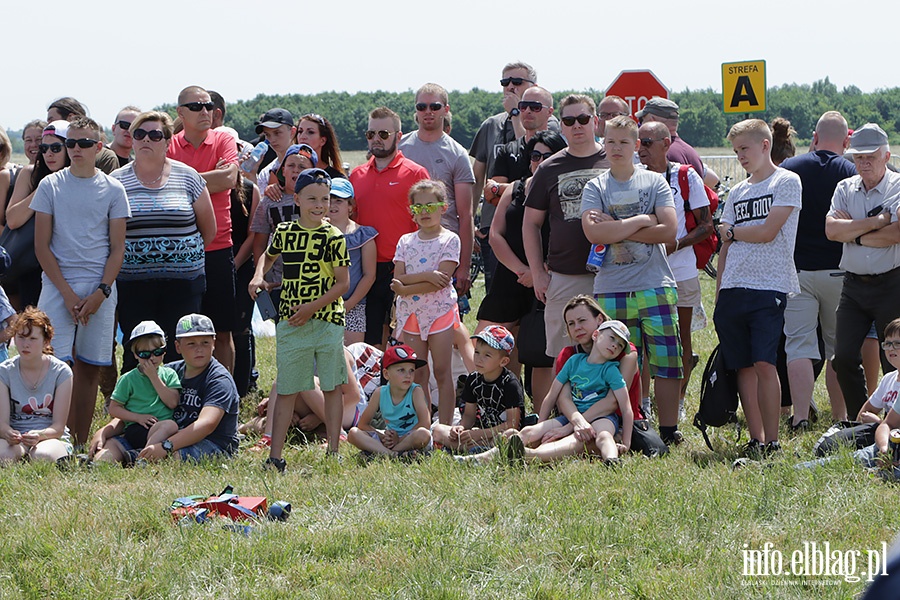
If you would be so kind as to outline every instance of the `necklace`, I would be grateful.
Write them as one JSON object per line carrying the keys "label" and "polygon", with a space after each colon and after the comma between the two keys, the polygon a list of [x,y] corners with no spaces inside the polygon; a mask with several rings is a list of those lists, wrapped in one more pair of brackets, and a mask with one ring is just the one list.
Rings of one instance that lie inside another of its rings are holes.
{"label": "necklace", "polygon": [[134,174],[140,183],[145,187],[149,187],[157,183],[161,180],[165,173],[165,169],[166,163],[164,163],[161,171],[158,177],[152,181],[148,182],[144,182],[137,174],[137,170],[134,170]]}
{"label": "necklace", "polygon": [[35,391],[41,382],[43,373],[44,363],[45,358],[42,355],[40,365],[38,371],[37,377],[33,385],[28,381],[25,376],[25,371],[23,370],[21,362],[19,364],[19,371],[20,377],[26,388],[30,391]]}

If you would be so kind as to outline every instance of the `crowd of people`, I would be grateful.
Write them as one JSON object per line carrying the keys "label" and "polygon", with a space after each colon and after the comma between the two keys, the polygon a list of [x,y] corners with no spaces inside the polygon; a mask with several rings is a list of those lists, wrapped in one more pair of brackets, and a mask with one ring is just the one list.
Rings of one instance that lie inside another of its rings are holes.
{"label": "crowd of people", "polygon": [[[713,318],[726,365],[734,370],[751,439],[743,451],[755,459],[778,453],[781,415],[788,414],[788,430],[804,432],[818,411],[812,395],[817,370],[824,366],[832,418],[882,422],[869,432],[878,453],[887,450],[887,427],[900,424],[894,383],[878,386],[870,338],[882,341],[885,373],[896,367],[898,310],[889,292],[900,279],[900,176],[890,170],[888,135],[876,124],[864,124],[851,134],[841,114],[827,111],[818,121],[810,153],[797,157],[789,122],[750,119],[734,124],[727,136],[748,178],[732,188],[716,230],[709,195],[719,180],[678,133],[679,105],[654,97],[632,116],[623,98],[568,94],[556,106],[530,65],[517,61],[502,68],[503,108],[483,122],[469,151],[453,139],[448,91],[428,82],[414,96],[415,129],[405,133],[400,115],[386,107],[372,107],[365,131],[369,158],[349,173],[328,118],[274,107],[259,116],[256,147],[226,125],[227,106],[221,95],[194,85],[179,92],[174,122],[168,113],[127,106],[116,115],[109,145],[102,128],[74,98],[61,98],[22,130],[28,166],[8,165],[10,141],[0,134],[0,189],[7,263],[0,315],[18,353],[0,365],[0,460],[38,459],[64,461],[83,451],[94,460],[121,463],[234,454],[242,435],[260,435],[250,451],[267,452],[266,466],[285,471],[284,445],[291,429],[323,434],[329,455],[347,441],[367,456],[418,456],[439,447],[477,463],[497,459],[551,461],[574,455],[595,455],[612,465],[629,450],[657,457],[683,441],[684,395],[695,361],[690,329],[695,312],[702,309],[696,245],[717,235],[721,241]],[[263,316],[276,320],[276,379],[251,422],[239,424],[239,404],[253,384],[255,346],[250,325],[254,300]],[[472,282],[471,259],[478,251],[485,267],[485,292],[471,336],[462,322]],[[111,420],[91,433],[99,389]],[[123,332],[123,364],[115,364],[117,327]]]}

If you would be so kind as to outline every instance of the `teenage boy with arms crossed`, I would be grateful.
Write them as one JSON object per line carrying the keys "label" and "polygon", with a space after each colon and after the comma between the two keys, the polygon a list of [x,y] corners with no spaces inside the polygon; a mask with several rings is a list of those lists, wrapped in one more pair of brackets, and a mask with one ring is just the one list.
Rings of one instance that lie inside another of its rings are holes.
{"label": "teenage boy with arms crossed", "polygon": [[664,244],[675,244],[677,221],[672,191],[661,174],[634,168],[634,155],[639,146],[637,124],[628,117],[616,116],[605,123],[605,141],[610,170],[587,183],[583,192],[582,225],[589,242],[607,245],[605,259],[594,279],[593,290],[597,301],[608,315],[627,324],[641,360],[646,352],[649,361],[650,375],[654,377],[661,439],[667,444],[678,443],[684,438],[677,428],[681,381],[683,374],[681,361],[682,353],[678,325],[676,281],[666,258]]}
{"label": "teenage boy with arms crossed", "polygon": [[272,266],[279,255],[283,257],[283,279],[276,336],[277,350],[277,397],[273,415],[271,451],[266,463],[282,472],[286,469],[282,455],[287,431],[291,423],[297,392],[315,389],[315,375],[319,377],[319,386],[324,396],[328,453],[336,454],[338,450],[343,408],[341,386],[349,380],[343,350],[344,316],[342,296],[349,288],[349,256],[342,232],[325,220],[329,209],[331,177],[322,169],[307,169],[298,176],[295,186],[295,202],[300,219],[279,224],[263,260],[258,263],[248,291],[255,299],[257,292],[264,284],[263,276]]}
{"label": "teenage boy with arms crossed", "polygon": [[751,438],[745,449],[745,454],[770,454],[779,450],[778,438],[781,392],[776,366],[779,339],[784,326],[784,314],[787,296],[800,292],[793,254],[801,204],[801,182],[796,174],[775,166],[770,157],[772,134],[766,123],[758,119],[750,119],[734,124],[728,135],[741,166],[749,173],[749,177],[732,188],[718,229],[723,243],[719,256],[716,305],[714,320],[726,367],[738,370],[738,389]]}
{"label": "teenage boy with arms crossed", "polygon": [[72,166],[47,176],[39,185],[30,206],[35,212],[35,251],[43,270],[43,286],[38,305],[50,318],[56,333],[56,356],[73,365],[73,393],[68,425],[78,446],[87,442],[97,397],[100,367],[111,365],[116,301],[115,281],[123,261],[126,223],[130,211],[124,186],[95,167],[96,158],[102,147],[100,125],[86,117],[79,117],[70,122],[66,144]]}

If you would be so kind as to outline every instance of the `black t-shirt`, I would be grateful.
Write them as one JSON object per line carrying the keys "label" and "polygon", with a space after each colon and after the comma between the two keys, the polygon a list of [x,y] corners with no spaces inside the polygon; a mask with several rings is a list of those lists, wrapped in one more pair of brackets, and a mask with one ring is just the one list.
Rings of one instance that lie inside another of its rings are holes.
{"label": "black t-shirt", "polygon": [[203,407],[210,406],[222,409],[224,413],[216,429],[205,438],[220,447],[225,453],[232,454],[237,450],[238,444],[237,434],[238,424],[239,397],[233,378],[226,368],[213,357],[210,364],[201,374],[191,378],[185,378],[185,361],[176,361],[168,365],[178,374],[182,384],[181,398],[173,414],[173,419],[181,430],[196,421]]}
{"label": "black t-shirt", "polygon": [[825,218],[830,209],[832,199],[837,182],[857,174],[853,163],[832,152],[822,150],[786,159],[780,166],[795,173],[800,177],[802,185],[802,207],[799,217],[794,256],[796,269],[809,271],[838,269],[843,249],[843,243],[827,240],[825,233]]}
{"label": "black t-shirt", "polygon": [[494,427],[505,420],[504,412],[509,409],[520,408],[520,418],[524,416],[524,391],[519,381],[507,368],[503,368],[501,375],[494,381],[486,381],[482,373],[472,372],[467,376],[461,396],[464,403],[477,405],[475,427],[485,429]]}
{"label": "black t-shirt", "polygon": [[494,163],[493,170],[489,177],[505,177],[508,182],[514,182],[531,176],[530,167],[530,157],[525,155],[526,143],[523,137],[508,143],[500,149]]}

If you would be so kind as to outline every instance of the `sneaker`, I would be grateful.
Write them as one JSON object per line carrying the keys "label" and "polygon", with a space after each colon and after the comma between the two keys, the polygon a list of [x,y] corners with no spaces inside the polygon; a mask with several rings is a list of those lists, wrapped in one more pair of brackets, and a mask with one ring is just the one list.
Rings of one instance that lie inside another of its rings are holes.
{"label": "sneaker", "polygon": [[620,466],[620,460],[617,456],[613,458],[603,458],[603,465],[609,468],[614,468]]}
{"label": "sneaker", "polygon": [[261,452],[267,450],[271,447],[271,436],[267,435],[263,435],[254,445],[249,448],[249,451],[254,452]]}
{"label": "sneaker", "polygon": [[766,457],[770,457],[781,452],[781,447],[778,441],[773,441],[766,444],[763,449],[763,455]]}
{"label": "sneaker", "polygon": [[804,433],[809,430],[811,426],[809,420],[803,419],[796,423],[790,422],[789,426],[792,433]]}
{"label": "sneaker", "polygon": [[284,473],[286,469],[286,461],[282,458],[276,458],[270,457],[264,462],[263,469],[274,469],[280,473]]}
{"label": "sneaker", "polygon": [[508,438],[507,453],[506,451],[507,460],[510,465],[520,464],[523,460],[525,455],[525,449],[523,441],[517,433]]}
{"label": "sneaker", "polygon": [[753,438],[746,444],[742,448],[740,453],[742,458],[758,459],[762,455],[763,445],[759,440]]}
{"label": "sneaker", "polygon": [[662,437],[662,441],[668,446],[681,444],[684,440],[683,434],[680,430],[676,430],[671,436]]}

